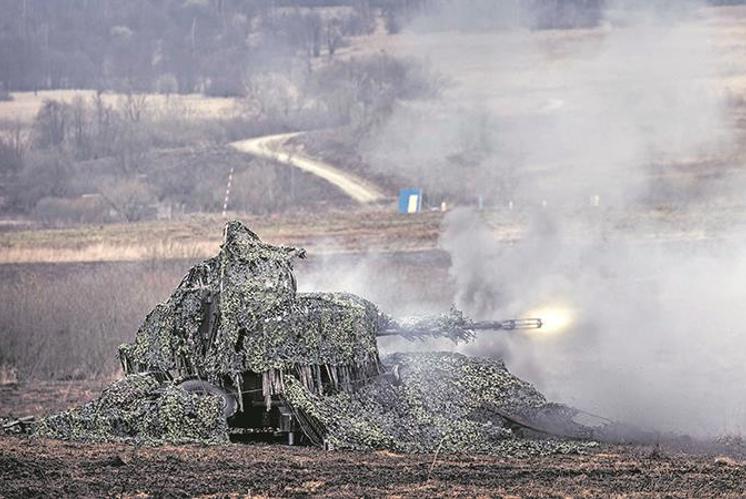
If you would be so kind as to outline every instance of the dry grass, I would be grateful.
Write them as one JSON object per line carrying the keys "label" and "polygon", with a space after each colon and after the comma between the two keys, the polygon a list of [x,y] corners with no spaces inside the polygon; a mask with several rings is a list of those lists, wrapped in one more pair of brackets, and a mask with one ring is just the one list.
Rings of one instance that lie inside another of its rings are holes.
{"label": "dry grass", "polygon": [[180,259],[203,258],[215,253],[221,241],[217,240],[202,240],[185,243],[176,242],[172,240],[143,242],[142,244],[122,245],[103,243],[94,243],[77,248],[69,247],[13,247],[0,250],[0,264],[19,263],[60,263],[83,262],[163,260]]}
{"label": "dry grass", "polygon": [[[64,263],[40,263],[0,266],[0,385],[6,380],[55,379],[88,379],[106,377],[119,370],[116,355],[118,344],[132,340],[142,321],[155,305],[168,297],[189,269],[201,257],[184,260],[163,260],[155,259],[132,262]],[[368,297],[389,313],[400,316],[409,314],[424,302],[437,309],[446,309],[452,295],[447,273],[448,259],[437,252],[353,255],[320,255],[313,250],[308,260],[297,263],[298,284],[302,290],[349,291]]]}
{"label": "dry grass", "polygon": [[[216,252],[222,239],[222,228],[226,220],[219,216],[195,216],[178,220],[141,222],[130,224],[114,224],[63,229],[10,231],[0,234],[0,264],[74,262],[128,261],[142,261],[203,258]],[[265,240],[274,243],[305,247],[316,253],[383,251],[405,251],[436,248],[442,214],[438,212],[409,216],[398,215],[392,208],[373,208],[353,211],[327,211],[315,213],[299,213],[268,217],[232,213],[228,217],[243,220]]]}
{"label": "dry grass", "polygon": [[[590,52],[603,43],[607,34],[604,28],[536,31],[536,32],[470,32],[464,31],[436,32],[435,33],[404,32],[398,35],[382,36],[380,33],[353,38],[349,47],[339,50],[338,58],[357,58],[382,52],[396,56],[430,57],[437,68],[455,80],[451,92],[459,92],[459,85],[468,81],[469,92],[461,97],[461,104],[473,100],[476,106],[489,105],[507,115],[531,111],[537,95],[547,94],[547,101],[553,97],[552,85],[545,81],[541,73],[549,65],[559,66],[576,64],[582,62],[583,53]],[[746,97],[746,59],[742,56],[746,49],[746,6],[708,7],[701,10],[700,16],[706,21],[706,26],[714,28],[715,38],[712,41],[721,59],[721,66],[729,70],[711,83],[719,90]],[[519,57],[517,60],[504,60],[503,57],[485,57],[485,54],[495,54],[496,47],[526,47],[528,44],[536,48],[531,57]],[[689,30],[702,31],[702,25],[694,25]],[[447,67],[438,68],[439,61]],[[613,84],[613,80],[604,84]]]}
{"label": "dry grass", "polygon": [[0,386],[4,385],[15,384],[18,382],[18,372],[16,367],[3,364],[0,367]]}
{"label": "dry grass", "polygon": [[166,298],[183,273],[183,263],[149,262],[137,264],[111,265],[79,265],[62,269],[53,266],[17,267],[5,267],[0,270],[3,284],[0,291],[0,363],[9,374],[13,369],[18,379],[77,379],[106,376],[119,369],[116,357],[117,346],[122,342],[130,340],[146,313],[158,302]]}
{"label": "dry grass", "polygon": [[11,231],[0,234],[0,263],[36,263],[152,260],[199,257],[215,252],[221,239],[223,220],[219,217],[195,217],[187,220],[173,221],[154,221],[128,224],[89,225],[63,229]]}
{"label": "dry grass", "polygon": [[[203,119],[234,118],[240,111],[240,104],[233,98],[206,97],[198,94],[179,95],[147,94],[146,106],[153,111],[177,111],[187,119]],[[92,90],[47,90],[36,92],[12,92],[13,100],[0,102],[0,121],[12,121],[28,124],[32,122],[45,100],[55,100],[69,103],[79,96],[87,100],[93,99],[97,93]],[[105,103],[116,106],[121,100],[126,98],[124,94],[106,93],[102,96]]]}

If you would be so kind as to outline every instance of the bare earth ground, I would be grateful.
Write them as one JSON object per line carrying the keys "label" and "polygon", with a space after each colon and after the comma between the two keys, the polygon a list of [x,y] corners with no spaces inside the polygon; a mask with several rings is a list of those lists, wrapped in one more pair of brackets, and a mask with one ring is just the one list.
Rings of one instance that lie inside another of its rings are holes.
{"label": "bare earth ground", "polygon": [[[654,497],[742,497],[746,492],[746,464],[741,453],[730,457],[699,451],[681,451],[679,447],[605,445],[586,455],[535,457],[525,459],[454,455],[401,455],[388,452],[325,451],[313,448],[292,447],[276,444],[235,444],[213,447],[193,445],[187,446],[139,447],[127,444],[68,442],[3,435],[0,439],[0,497],[23,497],[42,495],[95,497],[108,496],[159,496],[172,497],[195,496],[326,496],[347,497],[380,496],[431,497],[438,496],[515,496],[538,497],[596,496]],[[0,386],[0,415],[55,411],[94,397],[103,383],[72,381]]]}
{"label": "bare earth ground", "polygon": [[250,445],[238,444],[216,447],[184,446],[180,447],[138,448],[123,444],[91,444],[6,437],[0,440],[0,494],[9,497],[40,495],[60,495],[94,497],[151,495],[168,497],[245,495],[254,496],[325,496],[348,497],[379,496],[431,497],[440,496],[515,496],[538,497],[589,496],[671,497],[742,496],[746,491],[746,467],[741,463],[725,459],[658,453],[651,448],[635,447],[606,447],[591,455],[516,459],[470,456],[410,456],[381,452],[345,452],[262,444]]}

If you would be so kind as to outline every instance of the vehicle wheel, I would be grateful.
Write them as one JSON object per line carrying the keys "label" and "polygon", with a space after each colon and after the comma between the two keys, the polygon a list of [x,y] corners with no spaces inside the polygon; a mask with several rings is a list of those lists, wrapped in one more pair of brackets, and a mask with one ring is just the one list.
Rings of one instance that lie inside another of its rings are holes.
{"label": "vehicle wheel", "polygon": [[197,379],[189,379],[180,383],[178,387],[190,394],[204,395],[208,394],[222,398],[222,414],[227,419],[236,414],[238,407],[238,402],[235,396],[223,389],[205,381]]}

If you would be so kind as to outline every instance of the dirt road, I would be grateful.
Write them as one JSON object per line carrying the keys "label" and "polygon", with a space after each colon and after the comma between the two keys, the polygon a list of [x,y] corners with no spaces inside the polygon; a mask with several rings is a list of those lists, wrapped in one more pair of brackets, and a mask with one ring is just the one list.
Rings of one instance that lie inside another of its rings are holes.
{"label": "dirt road", "polygon": [[351,198],[360,203],[371,203],[383,200],[385,196],[380,189],[349,173],[341,170],[327,163],[281,149],[283,144],[289,139],[301,134],[302,132],[292,133],[274,135],[244,140],[231,143],[230,146],[241,152],[268,159],[294,167],[319,177],[334,185]]}

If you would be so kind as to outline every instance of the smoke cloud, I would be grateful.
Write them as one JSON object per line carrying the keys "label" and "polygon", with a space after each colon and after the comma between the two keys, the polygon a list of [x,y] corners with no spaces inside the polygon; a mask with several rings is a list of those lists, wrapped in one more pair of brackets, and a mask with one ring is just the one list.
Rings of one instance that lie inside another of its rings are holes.
{"label": "smoke cloud", "polygon": [[[601,196],[607,206],[620,206],[652,195],[658,201],[669,192],[649,190],[649,174],[671,174],[697,163],[725,157],[730,140],[723,90],[715,84],[721,72],[713,34],[702,12],[687,3],[675,10],[658,8],[610,8],[600,28],[568,31],[529,31],[520,27],[487,32],[480,29],[403,35],[390,50],[427,59],[450,83],[440,100],[402,104],[382,129],[365,144],[366,159],[378,169],[404,175],[436,196],[470,201],[479,196],[494,204],[505,205],[511,200],[531,205],[543,202],[570,207],[587,201],[589,193]],[[462,27],[465,13],[458,21]]]}
{"label": "smoke cloud", "polygon": [[452,255],[451,274],[457,288],[456,302],[476,318],[538,316],[545,320],[546,329],[531,334],[481,335],[477,341],[462,348],[468,354],[503,356],[516,373],[536,383],[550,398],[651,429],[701,435],[743,432],[746,413],[746,397],[740,387],[745,383],[746,342],[741,329],[746,313],[740,305],[746,298],[746,292],[740,284],[746,276],[746,260],[742,256],[743,236],[716,243],[660,243],[620,237],[569,238],[560,225],[537,214],[535,229],[515,245],[500,244],[472,211],[454,211],[448,216],[442,244]]}
{"label": "smoke cloud", "polygon": [[[585,30],[531,32],[522,25],[487,32],[476,15],[472,24],[462,10],[455,31],[449,31],[447,15],[414,22],[419,33],[402,34],[391,51],[427,59],[451,81],[440,100],[402,105],[366,147],[367,160],[381,170],[402,173],[436,197],[470,202],[480,196],[494,209],[487,214],[457,209],[446,217],[441,246],[450,253],[455,303],[476,319],[539,315],[547,320],[547,330],[530,334],[484,335],[462,349],[469,354],[503,356],[513,371],[537,384],[550,398],[646,428],[701,436],[743,432],[746,421],[746,338],[741,331],[746,319],[746,260],[742,251],[746,237],[723,207],[732,201],[738,179],[729,169],[737,139],[727,114],[727,94],[717,82],[725,70],[709,10],[694,2],[611,2],[600,27]],[[507,243],[495,227],[524,227],[519,242]]]}

